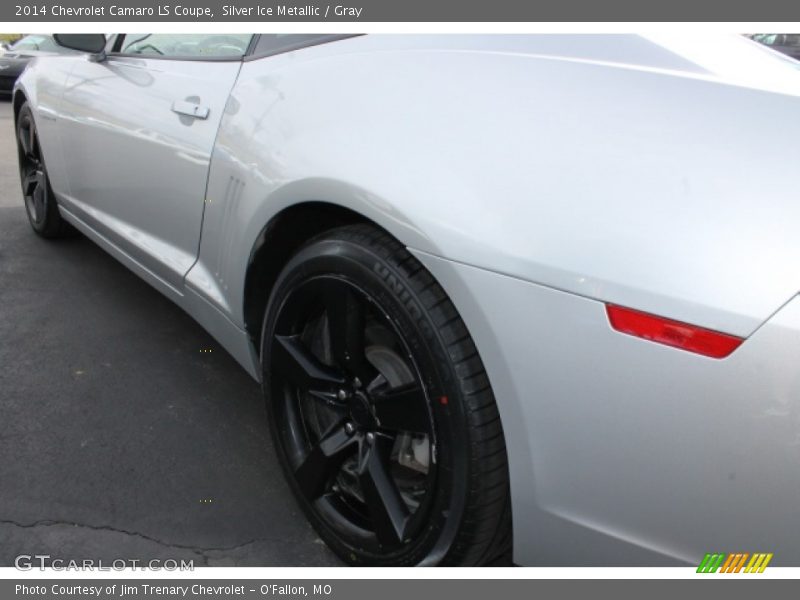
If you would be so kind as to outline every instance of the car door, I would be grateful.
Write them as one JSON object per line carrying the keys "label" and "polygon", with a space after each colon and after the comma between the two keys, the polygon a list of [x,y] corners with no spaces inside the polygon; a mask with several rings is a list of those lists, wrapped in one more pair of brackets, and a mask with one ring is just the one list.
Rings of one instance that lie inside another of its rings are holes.
{"label": "car door", "polygon": [[64,203],[67,209],[173,289],[180,291],[183,277],[195,260],[198,249],[210,158],[221,117],[252,36],[237,34],[130,34],[118,37],[104,60],[91,57],[77,61],[66,85],[61,104],[61,136],[68,187]]}

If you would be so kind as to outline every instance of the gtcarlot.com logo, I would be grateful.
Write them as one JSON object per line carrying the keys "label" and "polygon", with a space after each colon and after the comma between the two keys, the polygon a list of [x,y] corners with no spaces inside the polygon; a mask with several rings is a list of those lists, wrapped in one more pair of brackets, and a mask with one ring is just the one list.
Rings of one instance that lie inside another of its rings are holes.
{"label": "gtcarlot.com logo", "polygon": [[772,559],[774,553],[753,553],[752,555],[748,553],[707,553],[704,557],[697,569],[696,573],[763,573]]}
{"label": "gtcarlot.com logo", "polygon": [[15,558],[14,565],[16,569],[24,571],[35,569],[43,570],[50,569],[57,571],[122,571],[126,569],[142,570],[193,571],[194,565],[193,560],[158,559],[146,560],[120,558],[111,560],[95,559],[69,559],[53,558],[49,555],[20,555]]}

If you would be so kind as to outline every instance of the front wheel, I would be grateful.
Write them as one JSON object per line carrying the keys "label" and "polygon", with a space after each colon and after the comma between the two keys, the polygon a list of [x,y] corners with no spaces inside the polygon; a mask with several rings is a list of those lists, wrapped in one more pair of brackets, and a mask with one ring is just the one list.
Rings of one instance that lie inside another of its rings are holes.
{"label": "front wheel", "polygon": [[357,565],[483,565],[509,550],[510,530],[507,459],[501,424],[489,382],[474,343],[451,301],[423,266],[397,240],[369,226],[359,225],[336,229],[308,243],[287,264],[277,280],[266,310],[261,349],[264,387],[274,442],[292,488],[313,526],[333,550],[347,562]]}
{"label": "front wheel", "polygon": [[40,144],[38,132],[30,105],[26,102],[21,107],[18,115],[16,132],[20,175],[23,196],[29,221],[34,231],[39,235],[46,238],[57,238],[74,231],[68,223],[62,219],[52,190]]}

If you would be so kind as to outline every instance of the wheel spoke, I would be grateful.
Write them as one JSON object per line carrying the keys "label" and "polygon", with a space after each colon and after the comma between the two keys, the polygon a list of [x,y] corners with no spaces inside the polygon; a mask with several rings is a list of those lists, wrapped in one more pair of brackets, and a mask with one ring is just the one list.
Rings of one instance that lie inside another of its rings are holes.
{"label": "wheel spoke", "polygon": [[39,171],[32,171],[24,176],[23,182],[24,196],[31,196],[34,192],[40,181]]}
{"label": "wheel spoke", "polygon": [[298,335],[292,336],[278,336],[274,337],[272,364],[273,368],[302,390],[307,391],[318,397],[335,398],[336,391],[344,383],[344,379],[337,370],[324,364],[315,357],[300,339]]}
{"label": "wheel spoke", "polygon": [[295,478],[307,499],[314,500],[325,493],[332,478],[340,468],[342,463],[355,449],[356,440],[345,432],[343,423],[338,423],[327,432],[311,450],[301,464],[295,471]]}
{"label": "wheel spoke", "polygon": [[374,370],[370,368],[365,356],[365,307],[364,303],[349,286],[338,283],[327,283],[324,290],[324,301],[330,339],[331,352],[336,363],[345,367],[365,382],[371,378]]}
{"label": "wheel spoke", "polygon": [[366,505],[370,513],[378,540],[383,544],[392,545],[399,543],[403,540],[409,516],[409,510],[389,472],[388,463],[393,441],[383,436],[376,436],[374,443],[363,455],[359,470],[359,481]]}
{"label": "wheel spoke", "polygon": [[30,158],[31,154],[30,137],[30,127],[22,125],[19,130],[19,140],[21,148],[23,153],[26,157]]}
{"label": "wheel spoke", "polygon": [[28,145],[29,142],[26,130],[22,127],[20,127],[19,134],[19,141],[20,145],[23,155],[28,156],[29,152]]}
{"label": "wheel spoke", "polygon": [[42,218],[45,213],[45,205],[46,197],[44,188],[39,181],[33,190],[32,197],[33,202],[35,207],[37,220]]}
{"label": "wheel spoke", "polygon": [[35,128],[31,122],[28,122],[20,128],[19,140],[25,157],[34,162],[39,162],[35,151],[36,149]]}
{"label": "wheel spoke", "polygon": [[32,122],[29,128],[29,132],[28,153],[29,157],[35,160],[38,160],[36,141],[36,132],[35,127]]}
{"label": "wheel spoke", "polygon": [[374,411],[381,428],[396,431],[431,434],[431,423],[427,400],[421,387],[414,383],[394,388],[389,388],[385,390],[375,390],[372,394]]}

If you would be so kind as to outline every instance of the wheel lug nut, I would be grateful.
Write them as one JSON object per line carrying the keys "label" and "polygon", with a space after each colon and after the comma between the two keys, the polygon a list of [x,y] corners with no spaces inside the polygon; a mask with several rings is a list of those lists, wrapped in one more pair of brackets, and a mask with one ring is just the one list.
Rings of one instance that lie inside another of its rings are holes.
{"label": "wheel lug nut", "polygon": [[353,381],[353,386],[357,389],[362,387],[362,384],[359,378],[357,377],[355,377]]}
{"label": "wheel lug nut", "polygon": [[347,422],[349,423],[346,423],[344,428],[347,435],[352,435],[355,431],[355,426],[351,423]]}
{"label": "wheel lug nut", "polygon": [[347,393],[345,390],[341,389],[340,388],[337,395],[339,400],[345,400],[347,397]]}
{"label": "wheel lug nut", "polygon": [[372,432],[368,432],[366,435],[366,439],[367,443],[371,444],[374,443],[375,439],[375,437],[373,433]]}

